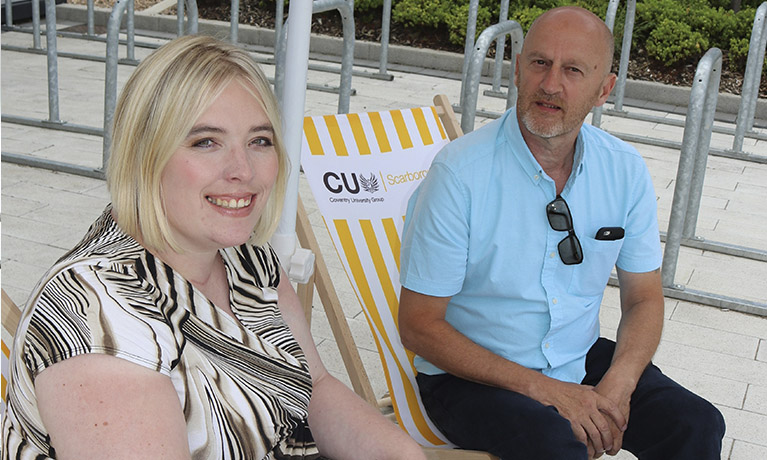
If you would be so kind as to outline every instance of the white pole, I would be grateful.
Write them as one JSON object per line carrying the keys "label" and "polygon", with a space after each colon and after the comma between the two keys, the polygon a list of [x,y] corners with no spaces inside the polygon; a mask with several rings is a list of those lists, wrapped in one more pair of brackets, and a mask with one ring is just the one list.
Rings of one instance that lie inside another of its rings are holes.
{"label": "white pole", "polygon": [[272,238],[271,242],[283,265],[292,280],[301,283],[307,283],[313,269],[314,255],[309,251],[298,248],[295,230],[297,206],[300,159],[308,66],[312,5],[311,0],[293,0],[289,5],[289,12],[284,87],[282,105],[282,121],[285,146],[290,159],[291,169],[288,177],[285,201],[280,223]]}

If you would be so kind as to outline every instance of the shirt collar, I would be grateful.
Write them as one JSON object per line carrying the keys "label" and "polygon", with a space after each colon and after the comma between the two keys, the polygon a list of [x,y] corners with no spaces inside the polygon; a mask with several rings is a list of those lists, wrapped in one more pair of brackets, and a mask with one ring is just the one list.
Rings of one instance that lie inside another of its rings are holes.
{"label": "shirt collar", "polygon": [[[522,136],[516,114],[516,106],[505,113],[508,119],[503,122],[505,134],[511,148],[512,153],[517,159],[531,181],[538,185],[545,177],[545,173],[539,163],[532,154]],[[576,140],[572,172],[564,188],[563,195],[571,188],[575,178],[583,172],[584,168],[584,150],[583,130],[581,129]]]}

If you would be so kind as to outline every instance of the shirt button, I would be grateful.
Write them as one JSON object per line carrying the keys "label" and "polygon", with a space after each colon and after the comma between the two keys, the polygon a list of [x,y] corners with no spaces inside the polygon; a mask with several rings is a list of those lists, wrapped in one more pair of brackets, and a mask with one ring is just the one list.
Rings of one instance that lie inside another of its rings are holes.
{"label": "shirt button", "polygon": [[554,258],[556,255],[556,253],[552,251],[549,256],[550,258]]}
{"label": "shirt button", "polygon": [[558,303],[558,299],[557,298],[553,298],[552,301],[552,303],[556,305]]}
{"label": "shirt button", "polygon": [[540,176],[539,175],[535,175],[534,177],[534,181],[535,179],[536,181],[540,179]]}
{"label": "shirt button", "polygon": [[544,347],[547,349],[551,348],[550,347],[550,345],[548,342],[544,344]]}

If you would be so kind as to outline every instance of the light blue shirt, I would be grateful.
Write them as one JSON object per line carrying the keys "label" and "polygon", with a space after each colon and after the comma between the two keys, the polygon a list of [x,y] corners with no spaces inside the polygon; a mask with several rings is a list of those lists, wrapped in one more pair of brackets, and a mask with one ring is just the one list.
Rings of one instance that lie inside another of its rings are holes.
{"label": "light blue shirt", "polygon": [[[577,139],[574,169],[562,193],[573,215],[574,229],[583,247],[584,261],[579,265],[564,265],[556,247],[568,233],[551,229],[547,219],[545,206],[556,197],[555,184],[532,155],[522,137],[513,107],[503,117],[450,143],[436,157],[427,176],[408,203],[401,253],[401,285],[413,291],[437,297],[450,297],[445,319],[469,339],[505,358],[556,379],[579,383],[585,376],[585,355],[599,336],[599,309],[604,291],[613,267],[639,273],[655,270],[662,264],[655,194],[646,164],[634,147],[594,127],[584,124]],[[626,237],[612,242],[594,239],[601,227],[624,227]],[[421,357],[416,357],[417,371],[428,374],[445,373]]]}

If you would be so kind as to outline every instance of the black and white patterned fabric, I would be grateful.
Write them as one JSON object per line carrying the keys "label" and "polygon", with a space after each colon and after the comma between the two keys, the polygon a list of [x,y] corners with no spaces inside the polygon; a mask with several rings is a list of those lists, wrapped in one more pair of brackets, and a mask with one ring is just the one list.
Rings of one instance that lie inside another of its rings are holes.
{"label": "black and white patterned fabric", "polygon": [[277,256],[269,245],[258,247],[248,245],[220,250],[229,279],[231,308],[239,322],[213,305],[193,285],[119,229],[108,207],[81,242],[50,270],[30,297],[17,332],[11,356],[11,376],[6,413],[2,422],[2,458],[56,458],[38,411],[34,389],[34,378],[48,366],[74,356],[93,353],[115,356],[167,375],[175,385],[186,419],[190,449],[194,459],[319,459],[307,422],[311,380],[304,354],[281,316],[277,304],[277,286],[281,277]]}

